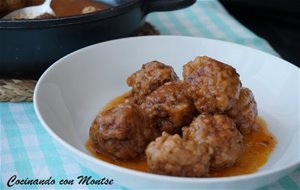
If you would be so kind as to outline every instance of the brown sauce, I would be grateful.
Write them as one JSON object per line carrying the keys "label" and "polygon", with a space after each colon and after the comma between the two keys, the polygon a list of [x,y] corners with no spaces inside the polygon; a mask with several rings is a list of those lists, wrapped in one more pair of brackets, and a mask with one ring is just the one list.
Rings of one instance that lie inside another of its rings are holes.
{"label": "brown sauce", "polygon": [[[96,10],[101,10],[109,8],[109,6],[105,4],[90,0],[52,0],[51,5],[51,6],[55,13],[57,17],[66,16],[70,16],[82,14],[82,10],[86,7],[88,6],[92,6],[96,8]],[[44,0],[30,0],[27,4],[27,6],[38,5],[44,2]]]}
{"label": "brown sauce", "polygon": [[[219,171],[210,171],[210,177],[217,177],[234,176],[247,174],[256,172],[257,170],[267,162],[268,158],[274,149],[276,144],[276,140],[272,134],[267,130],[267,125],[263,119],[257,116],[254,129],[250,134],[244,135],[244,151],[240,158],[235,165],[229,168],[223,169]],[[87,140],[86,147],[91,154],[95,157],[101,160],[108,162],[112,164],[131,169],[145,172],[149,172],[149,170],[145,158],[140,160],[128,161],[118,161],[111,159],[111,158],[96,151],[89,140]],[[117,97],[110,102],[104,107],[102,111],[113,107],[118,104],[123,102],[128,93]]]}

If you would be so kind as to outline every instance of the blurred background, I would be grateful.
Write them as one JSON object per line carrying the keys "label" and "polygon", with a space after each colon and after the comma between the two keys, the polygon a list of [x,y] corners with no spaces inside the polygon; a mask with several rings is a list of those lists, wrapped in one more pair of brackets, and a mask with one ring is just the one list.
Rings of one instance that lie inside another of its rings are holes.
{"label": "blurred background", "polygon": [[300,67],[300,0],[219,0],[231,15],[235,17],[236,19],[255,33],[259,36],[267,40],[274,49],[279,53],[281,57],[290,62]]}

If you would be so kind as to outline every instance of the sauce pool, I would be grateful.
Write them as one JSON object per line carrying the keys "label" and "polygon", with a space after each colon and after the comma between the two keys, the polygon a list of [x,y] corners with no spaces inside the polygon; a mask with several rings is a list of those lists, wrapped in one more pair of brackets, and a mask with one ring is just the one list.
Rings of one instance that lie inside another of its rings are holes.
{"label": "sauce pool", "polygon": [[[274,149],[276,145],[276,140],[272,134],[267,130],[267,125],[263,119],[257,116],[254,128],[251,133],[244,135],[243,142],[244,140],[244,149],[243,153],[239,159],[234,166],[217,171],[211,171],[209,177],[217,177],[234,176],[248,174],[256,172],[257,170],[267,162],[268,158]],[[87,150],[95,157],[101,160],[108,162],[112,164],[130,169],[146,172],[149,172],[148,166],[145,158],[139,160],[127,161],[119,161],[112,159],[106,155],[102,154],[94,149],[92,143],[87,139],[86,146]],[[128,95],[128,92],[124,94],[115,98],[104,107],[102,111],[113,107],[118,104],[123,102],[125,97]]]}

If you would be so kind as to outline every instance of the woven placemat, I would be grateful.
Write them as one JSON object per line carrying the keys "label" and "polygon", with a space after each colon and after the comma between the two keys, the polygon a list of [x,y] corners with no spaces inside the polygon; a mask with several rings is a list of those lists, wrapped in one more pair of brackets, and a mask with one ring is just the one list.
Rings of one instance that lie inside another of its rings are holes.
{"label": "woven placemat", "polygon": [[[33,99],[33,92],[37,81],[36,80],[32,80],[24,79],[25,80],[19,79],[0,79],[0,102],[31,102]],[[160,34],[158,30],[151,24],[147,22],[145,22],[145,24],[137,31],[136,36],[154,35],[158,35]]]}

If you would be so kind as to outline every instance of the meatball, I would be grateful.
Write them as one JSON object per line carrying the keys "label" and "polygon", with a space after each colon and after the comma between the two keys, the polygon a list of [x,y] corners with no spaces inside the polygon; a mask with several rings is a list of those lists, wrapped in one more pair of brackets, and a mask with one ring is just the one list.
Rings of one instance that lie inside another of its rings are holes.
{"label": "meatball", "polygon": [[238,99],[241,86],[241,82],[239,78],[239,75],[234,68],[229,65],[223,63],[213,59],[205,56],[201,57],[200,56],[195,58],[195,60],[190,62],[183,66],[183,74],[184,80],[191,86],[188,89],[189,95],[193,98],[195,102],[195,106],[200,113],[222,113],[228,110],[233,106],[234,102]]}
{"label": "meatball", "polygon": [[199,144],[193,141],[185,141],[177,134],[172,136],[163,131],[163,136],[159,137],[154,141],[149,144],[146,150],[146,156],[148,165],[151,172],[159,174],[177,176],[194,177],[198,177],[207,176],[209,172],[209,167],[212,150],[207,147],[206,144]]}
{"label": "meatball", "polygon": [[178,77],[171,66],[166,65],[157,61],[153,61],[143,65],[142,68],[130,76],[129,76],[127,80],[127,84],[132,87],[131,95],[134,102],[140,105],[144,100],[146,96],[152,92],[160,86],[167,82],[174,81],[178,80]]}
{"label": "meatball", "polygon": [[156,138],[155,133],[151,125],[151,121],[140,108],[136,105],[132,104],[128,102],[125,102],[111,109],[101,112],[96,118],[90,128],[89,134],[92,144],[96,150],[111,157],[111,158],[119,160],[129,160],[136,159],[140,156],[144,155],[145,149],[150,142]]}
{"label": "meatball", "polygon": [[206,115],[202,114],[195,118],[189,127],[183,128],[183,138],[186,140],[191,140],[201,144],[202,143],[206,143],[212,148],[214,152],[211,159],[211,164],[210,166],[212,170],[216,170],[220,169],[234,165],[237,160],[243,152],[243,137],[237,129],[233,120],[225,115],[212,115],[208,114]]}
{"label": "meatball", "polygon": [[182,81],[178,80],[173,82],[168,82],[161,86],[150,94],[146,98],[145,102],[140,106],[154,122],[157,129],[161,131],[165,131],[171,134],[174,134],[181,131],[181,127],[185,125],[189,125],[193,119],[196,111],[194,107],[193,102],[190,97],[186,93],[186,86],[187,84]]}
{"label": "meatball", "polygon": [[254,98],[254,96],[251,90],[247,88],[243,88],[240,90],[240,94],[238,99],[233,106],[228,112],[227,115],[232,118],[233,118],[239,131],[244,135],[249,133],[252,131],[258,112],[257,108],[257,104]]}

